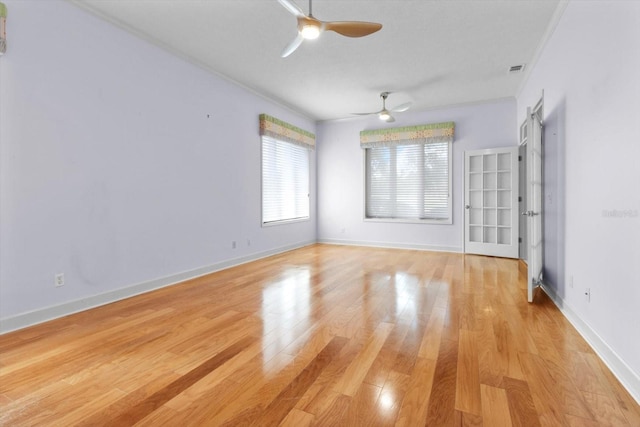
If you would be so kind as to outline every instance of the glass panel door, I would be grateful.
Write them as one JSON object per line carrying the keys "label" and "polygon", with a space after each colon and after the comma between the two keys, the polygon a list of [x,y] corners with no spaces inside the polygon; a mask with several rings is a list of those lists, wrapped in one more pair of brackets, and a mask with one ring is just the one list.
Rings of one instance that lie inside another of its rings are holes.
{"label": "glass panel door", "polygon": [[518,175],[517,171],[518,161],[518,147],[502,148],[465,152],[465,252],[479,254],[514,258],[518,258],[518,220],[517,203]]}

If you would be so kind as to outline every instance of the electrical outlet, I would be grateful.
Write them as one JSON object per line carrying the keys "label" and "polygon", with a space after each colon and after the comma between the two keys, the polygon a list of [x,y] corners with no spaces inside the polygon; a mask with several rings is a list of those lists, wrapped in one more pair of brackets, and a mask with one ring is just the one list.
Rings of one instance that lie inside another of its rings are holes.
{"label": "electrical outlet", "polygon": [[590,290],[590,288],[586,288],[585,293],[585,297],[587,302],[590,302],[591,295]]}
{"label": "electrical outlet", "polygon": [[570,275],[569,277],[568,284],[570,288],[573,288],[574,286],[574,279],[573,275]]}
{"label": "electrical outlet", "polygon": [[251,240],[249,239],[247,239],[247,246],[251,246]]}
{"label": "electrical outlet", "polygon": [[59,273],[55,275],[55,277],[54,281],[55,287],[60,287],[64,286],[65,281],[64,277],[64,273]]}
{"label": "electrical outlet", "polygon": [[236,241],[232,241],[231,244],[232,249],[236,249]]}

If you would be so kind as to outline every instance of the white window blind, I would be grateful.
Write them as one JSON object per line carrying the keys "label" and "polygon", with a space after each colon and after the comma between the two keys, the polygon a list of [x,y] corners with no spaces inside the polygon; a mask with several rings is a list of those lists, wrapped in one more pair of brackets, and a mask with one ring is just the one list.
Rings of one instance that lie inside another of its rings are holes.
{"label": "white window blind", "polygon": [[300,145],[282,141],[266,136],[262,136],[262,224],[309,218],[309,148]]}
{"label": "white window blind", "polygon": [[366,149],[366,218],[374,218],[416,220],[450,220],[451,214],[450,179],[451,164],[450,159],[450,142],[434,142],[417,144],[374,147]]}

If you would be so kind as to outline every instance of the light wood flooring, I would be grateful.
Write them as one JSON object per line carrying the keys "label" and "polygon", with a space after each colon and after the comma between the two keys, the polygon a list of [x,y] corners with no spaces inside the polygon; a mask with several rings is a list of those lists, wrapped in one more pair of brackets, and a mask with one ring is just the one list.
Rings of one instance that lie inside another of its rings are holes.
{"label": "light wood flooring", "polygon": [[261,426],[374,426],[379,425],[428,426],[640,426],[640,408],[542,291],[533,305],[526,303],[525,276],[517,261],[459,254],[322,245],[313,245],[9,334],[0,336],[0,424],[15,426],[130,426],[252,425]]}

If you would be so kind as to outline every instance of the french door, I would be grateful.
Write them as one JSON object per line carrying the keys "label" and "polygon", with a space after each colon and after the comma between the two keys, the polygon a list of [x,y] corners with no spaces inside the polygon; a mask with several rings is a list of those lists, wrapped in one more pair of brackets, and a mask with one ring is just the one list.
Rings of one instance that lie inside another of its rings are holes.
{"label": "french door", "polygon": [[518,147],[509,147],[465,152],[465,253],[469,253],[512,258],[518,258],[519,217],[518,206]]}
{"label": "french door", "polygon": [[528,245],[527,263],[528,275],[528,289],[527,297],[529,302],[533,302],[533,294],[536,287],[542,283],[543,259],[542,209],[542,164],[543,160],[542,153],[542,123],[539,115],[528,107],[527,111],[526,128],[524,133],[526,146],[527,192],[526,210],[521,214],[527,217]]}

